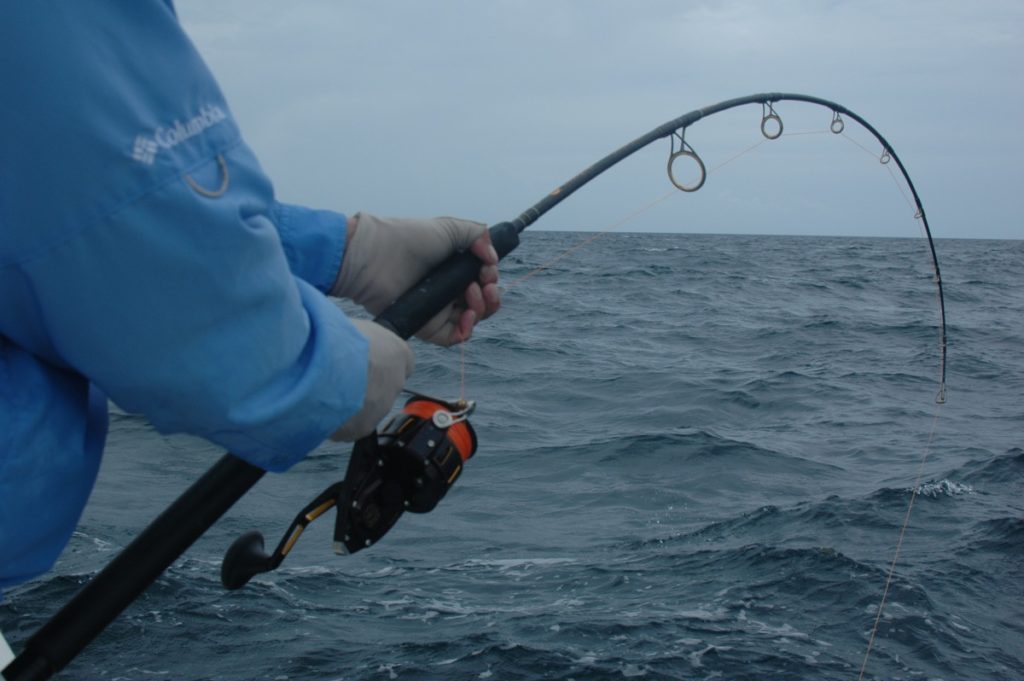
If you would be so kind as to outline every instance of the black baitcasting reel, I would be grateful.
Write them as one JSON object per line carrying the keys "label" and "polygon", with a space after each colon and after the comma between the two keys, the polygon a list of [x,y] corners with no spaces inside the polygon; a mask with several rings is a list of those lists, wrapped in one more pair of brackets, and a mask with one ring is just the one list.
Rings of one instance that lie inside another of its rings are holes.
{"label": "black baitcasting reel", "polygon": [[276,569],[288,554],[308,524],[333,507],[338,508],[334,533],[334,551],[339,554],[350,554],[372,545],[386,534],[404,512],[426,513],[433,509],[459,477],[464,463],[477,451],[477,437],[467,418],[476,404],[462,400],[451,402],[413,393],[401,412],[388,422],[383,429],[355,442],[343,480],[328,487],[298,514],[272,554],[265,553],[263,535],[256,530],[240,536],[227,551],[222,563],[221,580],[226,589],[242,588],[254,575]]}

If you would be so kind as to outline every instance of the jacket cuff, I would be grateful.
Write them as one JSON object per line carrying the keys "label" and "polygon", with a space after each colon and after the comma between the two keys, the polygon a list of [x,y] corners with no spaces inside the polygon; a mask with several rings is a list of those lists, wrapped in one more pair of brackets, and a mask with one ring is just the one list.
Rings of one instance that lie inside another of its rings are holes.
{"label": "jacket cuff", "polygon": [[346,245],[346,235],[347,217],[343,214],[328,210],[318,210],[296,205],[275,202],[272,212],[272,217],[279,233],[284,251],[292,273],[325,294],[329,294],[340,270]]}

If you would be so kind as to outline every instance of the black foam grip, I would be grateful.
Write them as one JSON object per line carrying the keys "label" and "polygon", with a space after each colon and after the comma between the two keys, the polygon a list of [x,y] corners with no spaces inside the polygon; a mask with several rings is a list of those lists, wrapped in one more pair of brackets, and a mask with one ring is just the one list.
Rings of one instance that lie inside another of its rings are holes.
{"label": "black foam grip", "polygon": [[[469,251],[453,254],[373,320],[406,340],[411,337],[450,302],[459,297],[470,284],[478,278],[481,261]],[[518,231],[512,223],[504,222],[490,227],[491,241],[501,259],[519,245]]]}

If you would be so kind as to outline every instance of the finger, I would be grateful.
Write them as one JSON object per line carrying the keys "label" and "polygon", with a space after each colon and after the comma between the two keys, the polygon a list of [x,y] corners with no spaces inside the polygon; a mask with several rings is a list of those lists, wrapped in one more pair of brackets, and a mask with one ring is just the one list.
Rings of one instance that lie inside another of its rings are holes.
{"label": "finger", "polygon": [[477,319],[483,318],[486,311],[485,301],[483,295],[480,285],[474,282],[466,290],[464,296],[466,309],[471,310],[475,313]]}
{"label": "finger", "polygon": [[498,283],[499,278],[498,266],[494,265],[485,265],[481,267],[478,279],[481,286]]}
{"label": "finger", "polygon": [[497,253],[492,244],[489,231],[485,231],[481,236],[472,243],[470,249],[472,253],[487,265],[497,265],[499,260]]}
{"label": "finger", "polygon": [[476,322],[476,313],[472,310],[464,310],[461,315],[456,327],[453,331],[450,338],[450,344],[455,344],[463,342],[467,340],[471,337],[473,328]]}
{"label": "finger", "polygon": [[445,347],[457,342],[455,338],[457,329],[462,312],[462,307],[451,303],[436,315],[421,329],[416,334],[417,338]]}
{"label": "finger", "polygon": [[498,311],[501,305],[501,295],[500,290],[496,284],[489,284],[481,288],[484,304],[484,312],[480,319],[486,319]]}

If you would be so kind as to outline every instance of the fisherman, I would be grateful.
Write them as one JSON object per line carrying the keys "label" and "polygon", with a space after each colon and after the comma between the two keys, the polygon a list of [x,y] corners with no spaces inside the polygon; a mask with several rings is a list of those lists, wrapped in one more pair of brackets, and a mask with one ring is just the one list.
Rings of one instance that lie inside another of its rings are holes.
{"label": "fisherman", "polygon": [[413,369],[413,354],[406,341],[368,320],[347,319],[330,297],[347,297],[376,315],[453,251],[468,249],[482,261],[479,279],[420,332],[420,338],[445,346],[467,340],[475,323],[498,310],[497,257],[483,224],[455,219],[393,220],[360,213],[353,216],[282,203],[240,132],[220,89],[179,24],[171,1],[150,0],[127,3],[3,3],[0,20],[9,29],[0,43],[0,128],[4,136],[0,165],[0,590],[48,571],[71,536],[96,478],[106,433],[108,398],[129,412],[144,414],[159,432],[197,434],[266,471],[286,471],[327,438],[353,440],[367,434],[384,417]]}

